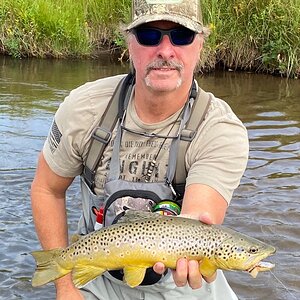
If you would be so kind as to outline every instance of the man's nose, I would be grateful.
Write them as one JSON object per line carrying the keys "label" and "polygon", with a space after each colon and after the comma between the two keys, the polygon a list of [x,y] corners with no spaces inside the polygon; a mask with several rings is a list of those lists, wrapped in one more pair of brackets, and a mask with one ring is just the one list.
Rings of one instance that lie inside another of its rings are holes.
{"label": "man's nose", "polygon": [[165,59],[173,58],[175,55],[174,47],[175,47],[171,42],[169,36],[165,35],[164,35],[160,43],[157,47],[157,55],[162,58]]}

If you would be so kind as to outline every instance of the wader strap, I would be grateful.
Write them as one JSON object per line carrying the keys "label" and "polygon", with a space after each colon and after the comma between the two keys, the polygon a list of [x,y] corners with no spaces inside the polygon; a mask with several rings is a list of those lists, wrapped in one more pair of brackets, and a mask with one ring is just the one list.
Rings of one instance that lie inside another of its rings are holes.
{"label": "wader strap", "polygon": [[[178,131],[178,136],[177,138],[172,140],[170,147],[169,153],[168,166],[166,175],[167,183],[170,187],[171,188],[174,195],[174,196],[178,196],[173,186],[173,181],[177,166],[176,162],[178,158],[178,154],[179,146],[181,143],[181,135],[182,131],[185,127],[187,122],[191,115],[192,107],[195,99],[191,97],[189,99],[184,106],[180,121],[180,123]],[[185,182],[185,176],[182,181]],[[184,159],[184,156],[179,159]]]}
{"label": "wader strap", "polygon": [[117,180],[119,178],[120,174],[120,161],[119,157],[121,144],[122,134],[122,129],[119,122],[118,123],[117,133],[114,140],[114,144],[110,162],[109,170],[107,176],[107,181]]}
{"label": "wader strap", "polygon": [[130,97],[133,86],[133,80],[134,76],[130,73],[120,81],[103,115],[100,121],[99,125],[95,130],[92,135],[92,139],[91,143],[83,171],[83,176],[87,184],[92,191],[94,191],[95,183],[95,177],[96,169],[103,154],[105,148],[111,139],[112,133],[116,123],[118,119],[122,117],[124,106],[128,104],[118,100],[123,96],[122,95],[126,94],[125,101]]}
{"label": "wader strap", "polygon": [[187,172],[185,166],[185,155],[187,150],[190,143],[194,138],[196,134],[199,127],[204,120],[209,107],[211,102],[210,95],[201,89],[199,88],[198,96],[193,105],[191,111],[189,119],[186,124],[185,128],[182,130],[181,135],[177,157],[176,168],[175,176],[174,177],[173,182],[176,192],[183,196],[184,191],[185,187],[186,176]]}

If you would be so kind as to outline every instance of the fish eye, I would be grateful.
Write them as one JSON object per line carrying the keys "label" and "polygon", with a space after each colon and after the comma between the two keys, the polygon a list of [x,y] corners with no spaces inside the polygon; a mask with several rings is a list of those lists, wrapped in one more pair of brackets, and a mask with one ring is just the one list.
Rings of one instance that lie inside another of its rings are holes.
{"label": "fish eye", "polygon": [[259,251],[258,247],[253,246],[251,247],[250,247],[248,251],[249,253],[254,254],[258,252]]}

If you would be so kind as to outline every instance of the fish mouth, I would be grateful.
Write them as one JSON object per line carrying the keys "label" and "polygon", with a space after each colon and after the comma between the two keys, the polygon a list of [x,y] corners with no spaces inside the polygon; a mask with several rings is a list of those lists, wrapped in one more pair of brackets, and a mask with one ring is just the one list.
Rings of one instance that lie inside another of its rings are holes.
{"label": "fish mouth", "polygon": [[268,256],[273,255],[276,251],[277,250],[273,247],[270,247],[268,251],[255,262],[255,260],[259,257],[253,257],[253,258],[248,260],[248,264],[249,262],[249,260],[253,260],[254,264],[252,265],[247,269],[245,271],[249,272],[252,277],[255,278],[257,277],[258,272],[264,271],[268,271],[275,267],[275,264],[265,261],[262,260],[268,257]]}
{"label": "fish mouth", "polygon": [[275,264],[268,262],[261,261],[259,262],[250,268],[245,271],[249,272],[252,277],[255,278],[257,277],[258,272],[265,271],[267,271],[275,267]]}

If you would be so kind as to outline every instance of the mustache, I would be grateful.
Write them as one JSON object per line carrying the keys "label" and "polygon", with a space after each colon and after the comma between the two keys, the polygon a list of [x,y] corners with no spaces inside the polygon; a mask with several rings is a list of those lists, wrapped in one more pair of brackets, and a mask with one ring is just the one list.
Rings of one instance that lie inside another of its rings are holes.
{"label": "mustache", "polygon": [[169,68],[176,69],[179,73],[183,69],[183,65],[173,60],[168,60],[160,59],[152,62],[148,65],[146,69],[147,73],[148,74],[151,70],[159,68],[167,67]]}

